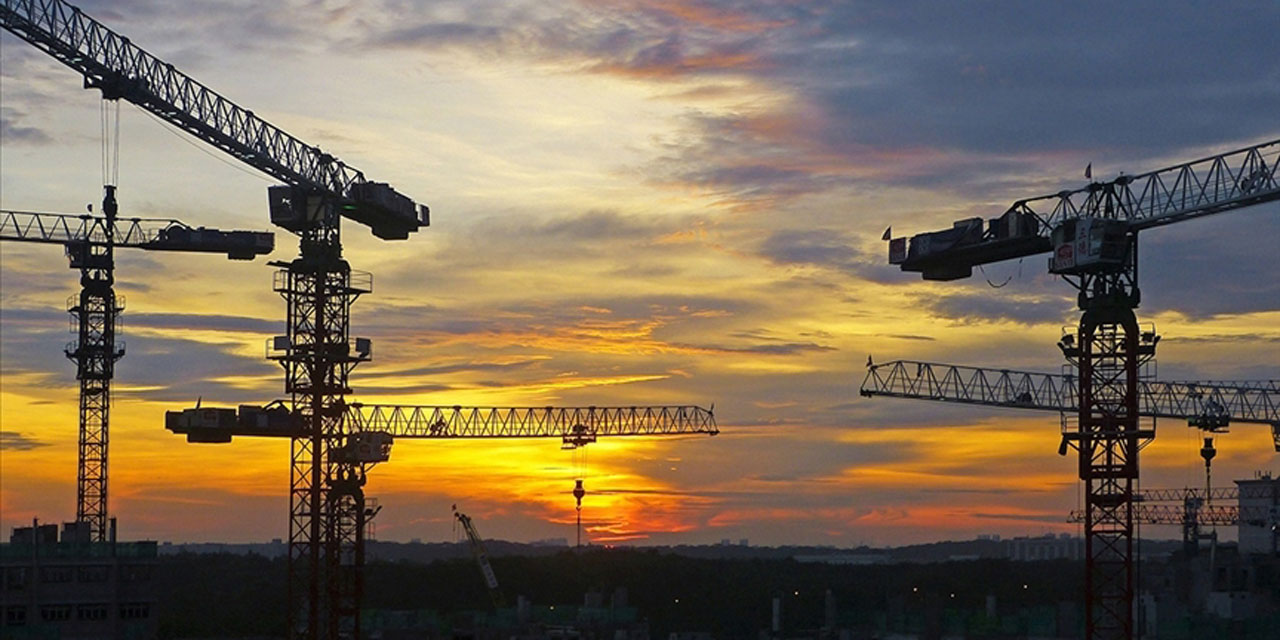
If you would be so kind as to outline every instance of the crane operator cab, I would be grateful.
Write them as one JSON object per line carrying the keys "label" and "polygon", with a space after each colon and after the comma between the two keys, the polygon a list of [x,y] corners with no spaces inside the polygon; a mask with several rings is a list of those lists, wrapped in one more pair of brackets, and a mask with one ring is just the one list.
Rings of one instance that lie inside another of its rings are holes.
{"label": "crane operator cab", "polygon": [[1084,273],[1112,272],[1122,269],[1129,257],[1128,222],[1121,220],[1088,217],[1065,220],[1051,232],[1052,254],[1049,260],[1049,271],[1056,274],[1074,275]]}
{"label": "crane operator cab", "polygon": [[368,464],[388,461],[393,439],[390,434],[383,432],[359,432],[348,436],[345,445],[330,450],[331,460],[337,462],[342,462],[360,464]]}

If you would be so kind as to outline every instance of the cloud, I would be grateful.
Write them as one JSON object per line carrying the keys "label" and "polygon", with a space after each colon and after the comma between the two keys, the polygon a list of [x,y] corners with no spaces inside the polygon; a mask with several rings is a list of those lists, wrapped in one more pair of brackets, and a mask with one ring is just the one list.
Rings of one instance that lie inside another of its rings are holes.
{"label": "cloud", "polygon": [[216,331],[275,334],[284,332],[284,322],[279,320],[267,320],[249,317],[214,314],[169,313],[143,312],[145,313],[130,313],[125,317],[131,327],[144,327],[158,329],[210,330]]}
{"label": "cloud", "polygon": [[967,322],[1009,322],[1025,325],[1053,323],[1069,324],[1075,312],[1071,299],[1066,296],[1044,295],[1034,297],[1009,295],[998,291],[984,293],[963,293],[939,296],[921,296],[919,303],[940,317]]}
{"label": "cloud", "polygon": [[544,361],[546,358],[527,358],[506,362],[469,362],[402,369],[384,369],[374,370],[362,369],[360,375],[362,379],[375,379],[385,377],[404,377],[437,375],[449,373],[487,371],[501,371],[515,369],[523,369]]}
{"label": "cloud", "polygon": [[769,64],[761,49],[764,30],[781,24],[780,20],[754,17],[746,12],[694,3],[604,3],[584,6],[562,5],[554,12],[530,3],[469,2],[462,5],[441,4],[431,9],[394,13],[396,21],[368,19],[362,21],[363,34],[357,37],[357,46],[367,49],[409,48],[421,51],[459,49],[483,57],[515,57],[605,74],[641,78],[664,78],[764,68]]}
{"label": "cloud", "polygon": [[43,441],[16,431],[0,431],[0,449],[20,451],[29,450],[49,445],[50,443]]}
{"label": "cloud", "polygon": [[888,278],[898,279],[896,274],[880,261],[857,248],[857,241],[850,232],[834,229],[784,229],[772,232],[760,245],[758,250],[761,255],[777,264],[811,266],[830,269],[865,280],[878,281]]}
{"label": "cloud", "polygon": [[1280,204],[1270,203],[1145,232],[1140,236],[1139,271],[1143,305],[1140,315],[1175,310],[1193,320],[1220,315],[1280,310],[1280,278],[1275,277],[1275,238],[1280,237]]}
{"label": "cloud", "polygon": [[48,144],[54,141],[54,137],[43,129],[33,126],[26,126],[22,124],[25,114],[17,109],[7,108],[0,109],[0,138],[5,144],[20,145],[41,145]]}

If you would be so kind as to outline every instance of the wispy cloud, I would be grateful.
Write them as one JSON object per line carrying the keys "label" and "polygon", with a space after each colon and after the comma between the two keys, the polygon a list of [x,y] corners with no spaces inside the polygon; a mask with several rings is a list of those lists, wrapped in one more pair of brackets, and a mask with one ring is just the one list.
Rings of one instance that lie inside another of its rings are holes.
{"label": "wispy cloud", "polygon": [[32,436],[16,431],[0,431],[0,449],[5,449],[19,451],[24,451],[46,446],[50,444],[49,442],[40,440]]}

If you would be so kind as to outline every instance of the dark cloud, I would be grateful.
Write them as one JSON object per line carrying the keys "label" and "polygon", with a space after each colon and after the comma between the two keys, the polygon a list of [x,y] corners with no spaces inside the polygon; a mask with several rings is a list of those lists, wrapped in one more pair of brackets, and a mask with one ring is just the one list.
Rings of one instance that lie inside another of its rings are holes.
{"label": "dark cloud", "polygon": [[[813,64],[813,76],[846,79],[816,89],[818,98],[842,126],[831,136],[873,144],[942,146],[984,153],[1041,151],[1047,149],[1099,149],[1121,154],[1138,150],[1150,153],[1253,137],[1277,131],[1265,115],[1280,95],[1280,61],[1266,61],[1256,66],[1212,64],[1206,54],[1257,59],[1256,43],[1267,41],[1280,15],[1275,5],[1246,1],[1211,7],[1138,2],[1119,7],[1108,5],[1041,6],[1036,8],[939,6],[920,2],[887,2],[841,6],[821,17],[818,30],[830,41],[857,38],[857,45],[842,48],[796,47],[792,60]],[[1223,11],[1240,19],[1222,19]]]}
{"label": "dark cloud", "polygon": [[130,326],[160,329],[178,329],[260,333],[284,333],[284,322],[239,316],[172,313],[129,313],[126,317]]}
{"label": "dark cloud", "polygon": [[427,52],[447,48],[466,50],[483,57],[519,57],[548,64],[564,65],[603,73],[643,77],[667,77],[761,68],[768,65],[762,30],[779,22],[771,19],[756,19],[739,11],[707,4],[700,17],[691,11],[676,13],[679,7],[654,4],[564,6],[556,13],[540,11],[533,4],[473,2],[457,7],[466,18],[458,21],[456,11],[417,10],[393,12],[398,20],[364,20],[358,25],[364,33],[356,37],[356,46],[365,49],[410,48]]}
{"label": "dark cloud", "polygon": [[1060,524],[1067,520],[1062,514],[1037,515],[1017,513],[996,513],[974,512],[965,511],[967,515],[978,518],[1007,521],[1024,521]]}
{"label": "dark cloud", "polygon": [[696,349],[729,353],[751,353],[765,355],[792,355],[809,352],[835,351],[835,348],[810,342],[800,343],[794,343],[771,344],[760,344],[744,346],[724,346],[681,344],[677,343],[674,346]]}
{"label": "dark cloud", "polygon": [[927,493],[952,494],[1004,495],[1012,495],[1028,493],[1047,493],[1051,491],[1041,488],[1034,488],[1029,487],[1025,488],[921,488],[920,491]]}
{"label": "dark cloud", "polygon": [[394,29],[390,31],[370,36],[364,43],[372,48],[406,47],[419,48],[425,47],[436,48],[460,44],[473,46],[482,45],[492,46],[501,42],[505,32],[500,27],[454,22],[418,24]]}
{"label": "dark cloud", "polygon": [[50,443],[43,441],[17,431],[0,431],[0,449],[23,451],[50,445]]}
{"label": "dark cloud", "polygon": [[919,300],[920,304],[938,316],[965,322],[983,322],[1006,321],[1026,325],[1052,323],[1068,324],[1073,320],[1075,307],[1073,299],[1067,296],[1056,296],[1048,295],[1032,298],[1006,295],[999,292],[972,294],[964,293],[941,296],[922,296]]}
{"label": "dark cloud", "polygon": [[54,137],[39,127],[22,125],[25,113],[14,109],[5,108],[0,110],[0,141],[7,145],[41,145],[48,144],[54,141]]}
{"label": "dark cloud", "polygon": [[761,255],[775,263],[787,265],[806,265],[827,268],[865,279],[878,279],[886,272],[892,274],[881,262],[854,248],[856,242],[850,233],[833,229],[786,229],[772,232],[760,245],[758,250]]}
{"label": "dark cloud", "polygon": [[409,369],[381,370],[370,371],[362,370],[360,374],[361,379],[408,376],[423,376],[462,372],[481,371],[501,371],[527,368],[531,366],[544,361],[544,359],[526,359],[499,363],[488,362],[472,363],[472,362],[424,367],[417,367]]}
{"label": "dark cloud", "polygon": [[1165,344],[1172,343],[1196,343],[1215,344],[1238,343],[1250,344],[1265,343],[1280,343],[1280,334],[1244,333],[1237,334],[1212,334],[1189,336],[1168,335],[1163,337]]}
{"label": "dark cloud", "polygon": [[[886,1],[820,7],[745,5],[730,2],[638,3],[573,6],[549,14],[521,4],[470,3],[459,11],[416,11],[396,21],[366,21],[360,43],[366,47],[462,48],[484,56],[513,56],[608,74],[714,80],[725,75],[754,78],[794,97],[773,110],[744,110],[736,115],[689,114],[685,139],[673,143],[671,155],[649,168],[739,199],[774,198],[826,190],[856,180],[992,192],[1024,191],[1027,171],[1046,170],[1065,152],[1108,172],[1188,149],[1276,135],[1271,109],[1280,97],[1280,61],[1260,54],[1256,43],[1270,41],[1280,12],[1272,3],[1244,0],[1210,7],[1139,2],[1117,8],[1107,4],[1028,7],[947,5]],[[1222,59],[1250,61],[1246,64],[1216,64]]]}
{"label": "dark cloud", "polygon": [[1276,260],[1277,240],[1280,236],[1280,205],[1272,203],[1147,231],[1140,235],[1139,272],[1143,303],[1139,315],[1173,309],[1192,318],[1203,318],[1224,314],[1280,310],[1280,262]]}
{"label": "dark cloud", "polygon": [[[353,388],[356,394],[389,395],[395,396],[450,391],[455,390],[459,387],[440,384],[415,384],[400,386],[384,386],[360,384],[359,382],[367,377],[362,375],[356,378]],[[493,386],[505,386],[510,382],[503,382]]]}
{"label": "dark cloud", "polygon": [[197,69],[204,74],[227,62],[226,49],[280,53],[300,51],[333,16],[333,12],[314,5],[302,7],[290,2],[263,3],[244,0],[193,5],[168,3],[161,0],[89,0],[77,3],[84,12],[110,29],[128,37],[137,45],[188,74]]}

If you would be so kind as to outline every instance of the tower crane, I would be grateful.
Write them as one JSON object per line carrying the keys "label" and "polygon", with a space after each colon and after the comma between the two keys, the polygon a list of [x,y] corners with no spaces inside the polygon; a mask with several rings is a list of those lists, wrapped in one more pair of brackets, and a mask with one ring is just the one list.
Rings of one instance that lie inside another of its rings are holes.
{"label": "tower crane", "polygon": [[453,515],[462,526],[468,539],[473,556],[481,572],[487,586],[495,611],[505,606],[504,598],[498,586],[497,580],[488,559],[488,555],[481,537],[469,516],[457,510],[456,503],[453,507]]}
{"label": "tower crane", "polygon": [[[1052,374],[903,360],[871,364],[859,392],[864,397],[881,396],[1029,410],[1049,411],[1070,415],[1079,412],[1077,379],[1073,374]],[[1181,419],[1206,432],[1223,433],[1234,423],[1270,424],[1276,451],[1280,453],[1280,380],[1179,382],[1140,380],[1137,389],[1137,414],[1144,417]]]}
{"label": "tower crane", "polygon": [[384,183],[370,181],[361,171],[286,132],[208,88],[63,0],[3,0],[0,4],[0,26],[82,75],[85,89],[98,89],[106,100],[129,102],[284,183],[267,189],[271,222],[299,236],[300,256],[289,262],[276,262],[275,290],[283,296],[287,311],[287,334],[274,339],[272,356],[284,370],[291,408],[304,419],[306,433],[291,439],[291,494],[289,547],[289,633],[311,638],[335,638],[358,630],[359,585],[349,568],[358,532],[351,530],[363,509],[364,466],[337,453],[349,434],[343,409],[350,371],[370,356],[370,341],[350,338],[350,307],[360,295],[372,291],[371,275],[353,271],[342,255],[340,220],[345,218],[368,226],[376,237],[387,240],[403,239],[429,223],[429,210]]}
{"label": "tower crane", "polygon": [[[388,461],[394,439],[460,439],[559,438],[562,448],[575,449],[596,442],[599,437],[711,435],[719,434],[713,411],[694,406],[518,407],[420,406],[350,402],[341,405],[343,423],[347,426],[344,440],[329,447],[329,456],[360,468],[362,482],[351,491],[359,490],[370,467]],[[236,408],[198,407],[166,412],[165,428],[196,443],[229,443],[235,437],[297,438],[308,430],[307,415],[279,399],[266,405],[241,405]],[[363,530],[371,514],[365,506],[350,512],[351,521],[344,527],[351,532],[350,551],[342,566],[358,598],[362,588],[364,553]],[[355,616],[353,632],[358,637],[359,617]],[[363,491],[356,493],[363,505]]]}
{"label": "tower crane", "polygon": [[[1255,487],[1232,487],[1202,490],[1194,488],[1141,490],[1134,494],[1134,520],[1140,524],[1177,525],[1182,528],[1184,546],[1189,556],[1196,552],[1199,540],[1204,537],[1200,532],[1200,526],[1235,526],[1245,522],[1252,522],[1260,526],[1269,521],[1274,522],[1274,516],[1269,508],[1254,506],[1243,507],[1237,504],[1222,504],[1227,501],[1253,497],[1271,498],[1271,491]],[[1075,523],[1083,522],[1084,512],[1080,510],[1072,510],[1067,521]]]}
{"label": "tower crane", "polygon": [[225,253],[229,259],[246,260],[272,252],[275,237],[271,232],[225,231],[201,227],[195,228],[175,220],[118,218],[114,186],[107,186],[103,206],[103,216],[0,211],[0,241],[59,244],[64,247],[72,269],[80,270],[81,292],[67,304],[77,326],[77,340],[66,345],[65,355],[76,362],[79,385],[79,405],[76,526],[87,527],[90,541],[108,541],[108,464],[110,400],[115,361],[124,355],[125,342],[116,340],[117,317],[124,310],[124,299],[114,293],[114,249],[129,248],[157,251]]}
{"label": "tower crane", "polygon": [[1068,444],[1079,452],[1079,475],[1085,485],[1086,635],[1090,640],[1129,639],[1134,637],[1133,490],[1139,473],[1138,454],[1144,441],[1154,436],[1154,429],[1139,426],[1138,391],[1140,368],[1153,358],[1159,337],[1154,329],[1140,330],[1134,311],[1141,301],[1138,279],[1137,237],[1140,231],[1280,199],[1280,139],[1145,173],[1015,202],[1000,216],[985,223],[980,217],[956,221],[951,229],[889,240],[889,263],[930,280],[953,280],[972,276],[972,266],[1049,253],[1048,271],[1061,276],[1077,290],[1082,317],[1075,334],[1065,335],[1059,345],[1066,359],[1078,369],[1078,426],[1068,434]]}

